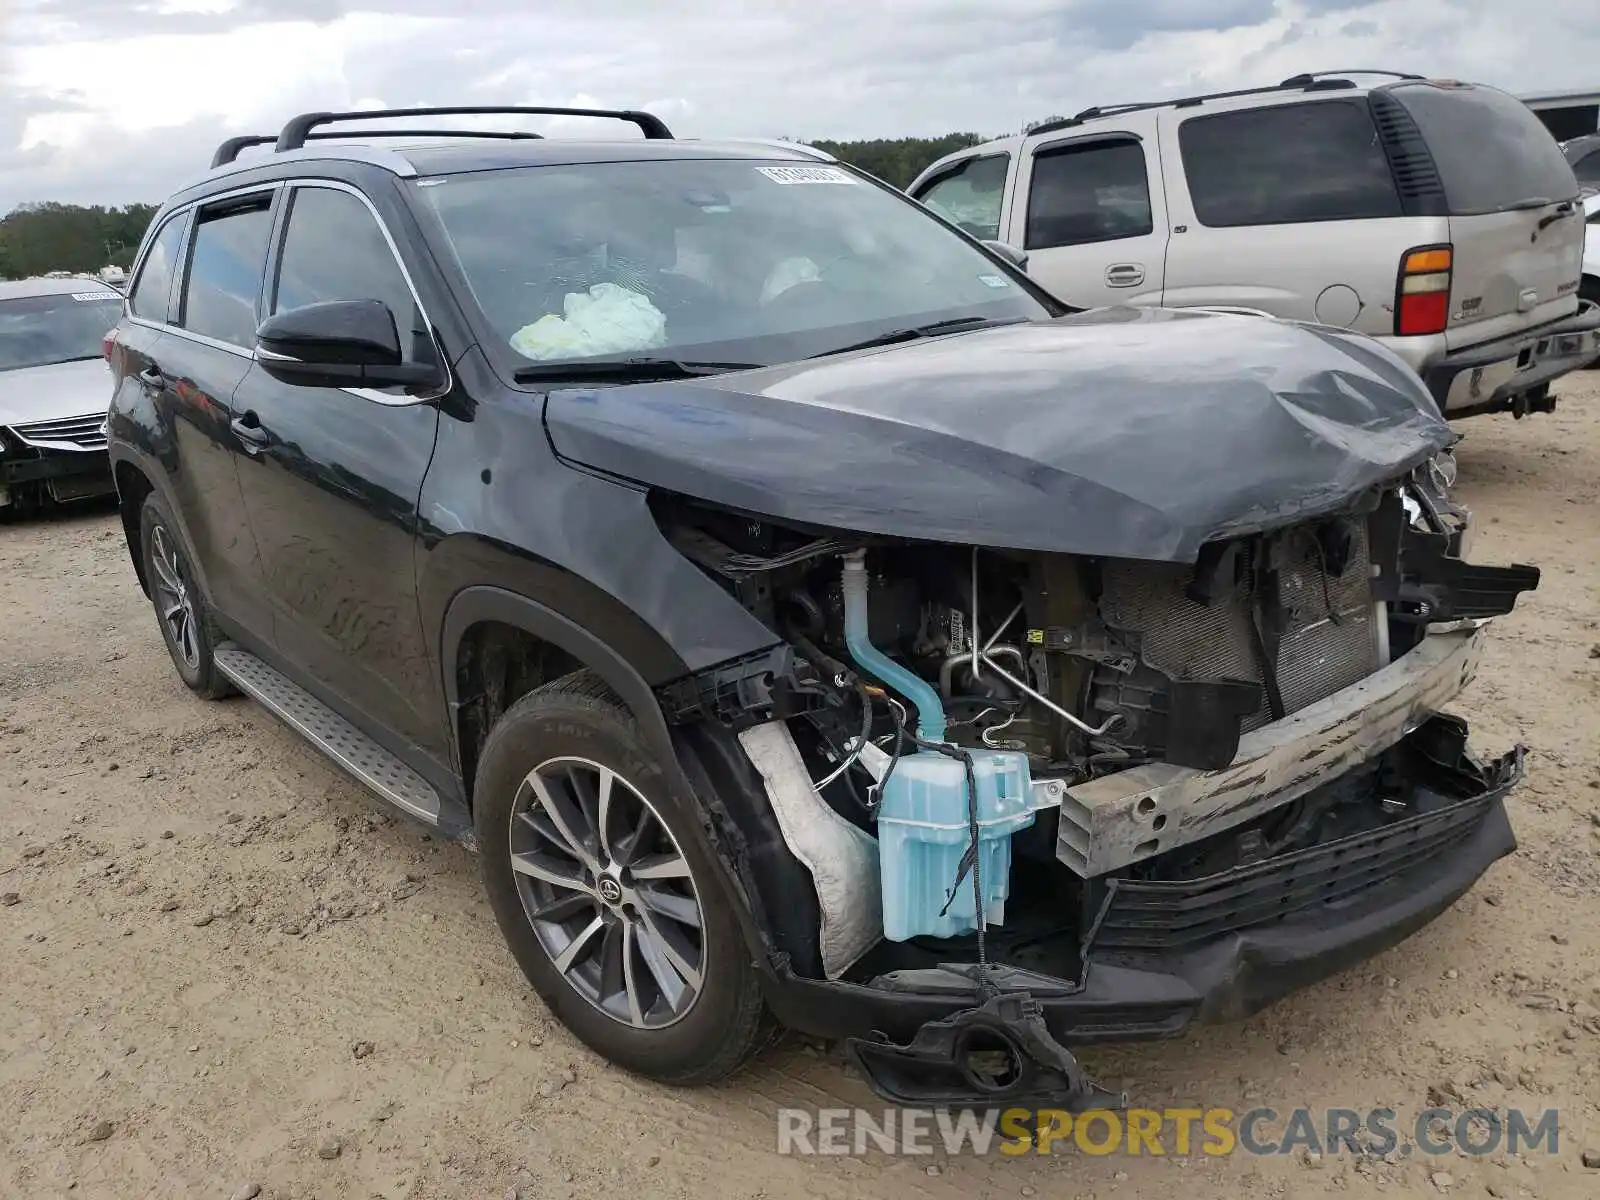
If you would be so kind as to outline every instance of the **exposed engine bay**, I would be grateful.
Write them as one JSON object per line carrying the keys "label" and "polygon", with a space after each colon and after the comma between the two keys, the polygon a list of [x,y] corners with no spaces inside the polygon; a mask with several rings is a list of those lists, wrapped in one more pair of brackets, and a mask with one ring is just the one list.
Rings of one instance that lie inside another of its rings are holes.
{"label": "exposed engine bay", "polygon": [[[1234,869],[1421,817],[1442,784],[1395,783],[1381,802],[1379,776],[1425,760],[1464,779],[1460,802],[1516,769],[1504,763],[1478,770],[1446,726],[1407,738],[1469,679],[1470,644],[1463,642],[1429,674],[1380,685],[1434,631],[1466,627],[1508,610],[1539,578],[1534,567],[1476,568],[1462,560],[1470,517],[1447,496],[1452,465],[1447,454],[1329,516],[1205,544],[1193,565],[954,546],[790,528],[709,506],[657,498],[657,517],[678,549],[723,583],[785,643],[773,655],[711,680],[688,681],[677,699],[736,726],[762,773],[787,839],[818,882],[825,974],[885,975],[975,954],[986,971],[986,935],[1001,947],[997,962],[1077,979],[1091,930],[1118,928],[1104,884],[1182,879],[1201,884]],[[1262,917],[1218,915],[1217,931]],[[1117,818],[1143,825],[1126,835],[1112,828]]]}
{"label": "exposed engine bay", "polygon": [[[938,690],[950,742],[959,746],[1024,752],[1035,776],[1077,782],[1154,761],[1214,770],[1232,762],[1240,735],[1297,711],[1365,677],[1408,648],[1436,612],[1401,587],[1397,550],[1403,529],[1438,542],[1438,556],[1457,555],[1469,518],[1448,499],[1441,466],[1430,463],[1399,490],[1370,493],[1358,508],[1325,519],[1206,546],[1194,566],[807,535],[714,509],[674,508],[667,520],[678,548],[729,582],[749,609],[783,635],[812,672],[805,709],[826,756],[838,761],[863,724],[854,685],[861,671],[848,650],[840,554],[855,545],[867,547],[867,629],[872,645]],[[895,703],[873,717],[873,740],[883,744],[905,707]]]}

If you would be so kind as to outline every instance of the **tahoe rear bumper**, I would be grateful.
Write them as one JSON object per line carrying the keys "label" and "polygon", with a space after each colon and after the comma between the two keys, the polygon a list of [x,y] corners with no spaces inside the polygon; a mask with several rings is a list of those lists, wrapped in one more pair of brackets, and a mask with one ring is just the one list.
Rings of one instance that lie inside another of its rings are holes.
{"label": "tahoe rear bumper", "polygon": [[1456,351],[1423,367],[1422,377],[1443,413],[1450,418],[1496,411],[1523,413],[1551,406],[1545,394],[1549,383],[1600,358],[1600,306],[1585,303],[1570,317],[1494,341]]}

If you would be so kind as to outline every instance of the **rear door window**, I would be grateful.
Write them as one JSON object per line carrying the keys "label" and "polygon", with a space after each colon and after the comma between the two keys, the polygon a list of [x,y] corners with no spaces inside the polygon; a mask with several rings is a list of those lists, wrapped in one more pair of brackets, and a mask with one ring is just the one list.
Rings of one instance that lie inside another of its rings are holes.
{"label": "rear door window", "polygon": [[200,210],[193,236],[189,270],[178,322],[186,330],[243,348],[254,346],[257,307],[272,224],[271,193]]}
{"label": "rear door window", "polygon": [[1179,127],[1179,146],[1196,218],[1208,228],[1396,217],[1402,215],[1401,200],[1365,101],[1329,100],[1248,109],[1188,119]]}
{"label": "rear door window", "polygon": [[1034,157],[1027,205],[1026,248],[1030,250],[1095,243],[1149,235],[1154,229],[1143,145],[1135,139],[1123,138],[1061,146],[1044,150]]}
{"label": "rear door window", "polygon": [[1575,198],[1577,189],[1574,172],[1551,133],[1525,104],[1505,92],[1482,85],[1402,84],[1383,89],[1407,110],[1424,138],[1438,172],[1452,217],[1505,211],[1537,201],[1549,203]]}
{"label": "rear door window", "polygon": [[1002,154],[969,158],[942,174],[919,190],[916,199],[968,233],[982,239],[998,239],[1005,185],[1010,163],[1010,155]]}
{"label": "rear door window", "polygon": [[159,232],[146,256],[138,276],[129,294],[129,307],[134,314],[149,320],[163,323],[167,320],[170,294],[180,248],[185,218],[180,215],[169,219]]}

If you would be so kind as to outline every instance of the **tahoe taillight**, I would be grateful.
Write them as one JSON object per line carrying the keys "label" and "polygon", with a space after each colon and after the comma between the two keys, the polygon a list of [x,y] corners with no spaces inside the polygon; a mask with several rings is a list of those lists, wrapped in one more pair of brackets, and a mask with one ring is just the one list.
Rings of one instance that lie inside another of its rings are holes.
{"label": "tahoe taillight", "polygon": [[1417,248],[1407,252],[1402,260],[1398,283],[1395,310],[1395,332],[1401,336],[1437,334],[1443,332],[1447,326],[1452,276],[1453,254],[1451,245],[1441,245]]}

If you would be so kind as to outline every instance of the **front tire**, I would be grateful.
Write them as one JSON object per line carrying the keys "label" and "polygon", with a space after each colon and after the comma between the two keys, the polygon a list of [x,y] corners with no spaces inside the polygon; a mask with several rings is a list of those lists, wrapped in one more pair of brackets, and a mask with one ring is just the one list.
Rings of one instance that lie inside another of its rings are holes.
{"label": "front tire", "polygon": [[704,1085],[735,1071],[756,1048],[762,1033],[763,1006],[755,969],[724,887],[697,833],[696,818],[668,785],[668,776],[627,713],[591,673],[583,672],[530,693],[511,707],[494,729],[481,754],[475,788],[474,816],[488,894],[503,935],[524,973],[556,1017],[596,1052],[628,1070],[674,1085]]}
{"label": "front tire", "polygon": [[220,639],[209,613],[183,546],[175,532],[175,523],[153,493],[145,499],[141,512],[141,543],[146,579],[161,632],[174,666],[186,686],[204,699],[218,699],[234,694],[235,689],[216,667],[212,651]]}

